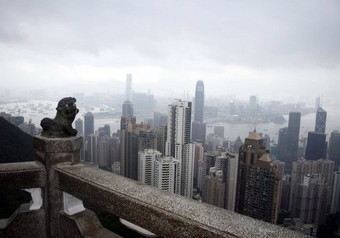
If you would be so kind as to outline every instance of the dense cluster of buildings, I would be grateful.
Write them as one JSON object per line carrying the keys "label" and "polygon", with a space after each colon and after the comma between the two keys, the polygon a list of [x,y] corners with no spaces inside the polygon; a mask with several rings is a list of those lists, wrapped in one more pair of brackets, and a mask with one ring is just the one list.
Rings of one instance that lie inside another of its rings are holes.
{"label": "dense cluster of buildings", "polygon": [[[299,219],[300,224],[309,224],[312,228],[325,223],[327,214],[340,212],[340,131],[333,131],[327,143],[325,133],[327,112],[317,104],[315,130],[308,133],[307,139],[300,138],[301,112],[290,112],[288,126],[278,131],[278,144],[272,145],[269,136],[256,131],[250,132],[244,143],[239,136],[235,141],[227,141],[224,137],[225,133],[223,125],[215,124],[212,134],[206,135],[206,124],[204,120],[204,95],[204,85],[202,81],[197,81],[194,104],[176,98],[169,106],[167,115],[155,111],[153,123],[138,123],[134,111],[134,100],[132,92],[132,76],[128,74],[126,82],[126,99],[123,103],[120,130],[112,134],[109,124],[94,131],[94,115],[90,112],[86,113],[83,119],[75,120],[75,127],[84,140],[84,146],[80,156],[83,162],[159,188],[166,191],[178,194],[246,215],[257,219],[276,224],[280,212],[288,213],[286,225],[289,219]],[[248,110],[249,117],[256,118],[258,105],[256,97],[251,95]],[[30,128],[30,124],[24,124],[20,118],[14,118],[4,114],[5,118],[22,128]]]}

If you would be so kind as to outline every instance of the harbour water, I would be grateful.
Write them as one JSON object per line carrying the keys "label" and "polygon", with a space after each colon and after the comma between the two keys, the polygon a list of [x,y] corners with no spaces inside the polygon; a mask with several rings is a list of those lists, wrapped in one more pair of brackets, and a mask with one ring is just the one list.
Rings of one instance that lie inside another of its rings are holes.
{"label": "harbour water", "polygon": [[[0,104],[0,112],[5,112],[10,113],[13,115],[18,115],[20,109],[20,115],[25,117],[25,122],[31,120],[36,126],[40,127],[40,122],[44,117],[54,118],[56,111],[57,101],[52,101],[30,100],[25,102],[21,102],[4,104]],[[216,123],[224,126],[225,138],[228,140],[234,140],[239,136],[243,141],[255,128],[255,124],[251,123],[241,123],[218,122],[207,124],[207,135],[213,132],[213,128]],[[288,115],[285,115],[286,122],[282,124],[268,123],[260,123],[256,125],[256,131],[266,134],[276,143],[277,143],[279,129],[288,126]],[[335,107],[331,107],[323,106],[327,113],[326,134],[330,135],[333,130],[340,130],[340,109]],[[314,131],[315,121],[315,113],[314,113],[301,116],[300,138],[307,137],[309,131]],[[103,127],[105,124],[109,124],[111,128],[111,133],[116,132],[120,126],[120,117],[112,118],[103,118],[99,119],[95,117],[94,124],[94,128],[96,131],[99,127]],[[81,118],[82,120],[87,110],[79,107],[80,111],[77,115],[76,119]],[[100,107],[94,107],[92,113],[100,112]],[[328,135],[326,139],[330,139]]]}

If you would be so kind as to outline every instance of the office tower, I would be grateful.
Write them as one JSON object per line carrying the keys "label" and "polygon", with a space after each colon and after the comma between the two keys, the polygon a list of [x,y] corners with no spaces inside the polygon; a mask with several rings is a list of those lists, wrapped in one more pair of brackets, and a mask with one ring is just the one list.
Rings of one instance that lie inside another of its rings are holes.
{"label": "office tower", "polygon": [[138,170],[137,166],[138,164],[138,140],[137,136],[135,132],[136,124],[136,117],[132,116],[133,117],[124,117],[124,115],[121,119],[120,140],[120,169],[121,175],[132,179],[137,180],[137,176]]}
{"label": "office tower", "polygon": [[77,131],[77,135],[79,136],[83,136],[83,119],[82,121],[79,117],[75,122],[75,128]]}
{"label": "office tower", "polygon": [[163,157],[159,157],[159,158],[155,160],[155,176],[154,180],[155,182],[154,186],[166,191],[174,193],[179,194],[181,189],[181,161],[170,156],[167,156]]}
{"label": "office tower", "polygon": [[162,125],[156,128],[156,149],[162,153],[164,156],[165,154],[165,150],[167,134],[167,123],[163,123]]}
{"label": "office tower", "polygon": [[204,85],[202,81],[198,81],[196,85],[194,109],[194,120],[192,124],[192,140],[196,142],[202,143],[204,144],[205,143],[206,131],[206,124],[203,122],[204,118]]}
{"label": "office tower", "polygon": [[250,96],[249,107],[249,112],[250,116],[254,117],[256,113],[257,101],[257,100],[256,96]]}
{"label": "office tower", "polygon": [[132,74],[127,74],[126,81],[126,101],[132,101]]}
{"label": "office tower", "polygon": [[320,133],[324,134],[325,132],[326,124],[327,112],[323,109],[320,106],[317,110],[316,115],[315,129],[315,133]]}
{"label": "office tower", "polygon": [[138,181],[142,182],[146,184],[154,186],[155,182],[154,180],[155,178],[155,161],[161,158],[161,154],[159,151],[152,149],[145,149],[144,151],[140,151],[138,154],[138,166],[139,170],[138,175]]}
{"label": "office tower", "polygon": [[298,149],[299,135],[300,127],[301,113],[297,112],[291,112],[290,111],[289,116],[288,128],[286,127],[279,130],[278,146],[279,150],[279,159],[283,162],[285,162],[285,171],[288,173],[292,172],[291,171],[292,166],[292,162],[296,161],[298,156]]}
{"label": "office tower", "polygon": [[339,171],[335,172],[334,174],[334,178],[332,190],[332,195],[331,204],[330,213],[332,214],[336,214],[334,213],[340,212],[340,168]]}
{"label": "office tower", "polygon": [[321,158],[326,158],[327,143],[326,142],[326,134],[322,134],[313,132],[308,132],[307,145],[305,155],[305,159],[308,160],[317,160]]}
{"label": "office tower", "polygon": [[133,105],[131,101],[126,101],[123,103],[122,110],[122,116],[133,116]]}
{"label": "office tower", "polygon": [[262,137],[255,131],[245,139],[245,144],[239,149],[239,160],[237,184],[236,197],[235,211],[241,214],[246,215],[261,220],[275,224],[277,219],[279,204],[280,180],[276,169],[273,167],[272,162],[266,150]]}
{"label": "office tower", "polygon": [[288,128],[287,127],[279,129],[278,141],[279,157],[278,159],[282,161],[286,161],[287,160],[288,148]]}
{"label": "office tower", "polygon": [[224,126],[222,125],[214,125],[214,135],[224,138]]}
{"label": "office tower", "polygon": [[92,113],[91,112],[87,112],[84,117],[84,137],[87,138],[90,134],[94,134],[94,117]]}
{"label": "office tower", "polygon": [[212,205],[222,208],[224,208],[225,196],[225,184],[223,181],[223,174],[222,170],[217,170],[216,167],[211,167],[209,171],[209,175],[207,177],[207,182],[206,200],[205,202]]}
{"label": "office tower", "polygon": [[340,167],[340,134],[338,130],[334,130],[331,134],[329,142],[329,159],[335,162],[335,170],[338,170]]}
{"label": "office tower", "polygon": [[193,121],[192,124],[192,140],[199,143],[205,143],[206,131],[206,123],[202,122]]}
{"label": "office tower", "polygon": [[299,112],[290,112],[289,114],[288,131],[287,150],[288,150],[287,157],[288,160],[284,161],[282,161],[286,163],[287,170],[289,171],[291,170],[292,162],[296,161],[297,159],[298,149],[299,137],[300,129],[301,113]]}
{"label": "office tower", "polygon": [[123,102],[122,111],[122,116],[128,117],[129,116],[133,116],[133,112],[132,95],[132,76],[131,74],[127,74],[126,83],[126,99],[124,103]]}
{"label": "office tower", "polygon": [[327,208],[327,195],[330,189],[329,185],[325,184],[320,174],[309,174],[305,175],[303,181],[295,186],[295,190],[293,192],[292,208],[291,212],[291,216],[295,218],[301,218],[302,222],[306,224],[315,224],[317,225],[325,223]]}
{"label": "office tower", "polygon": [[195,97],[194,120],[195,121],[199,122],[203,122],[204,117],[203,119],[204,113],[203,114],[204,108],[204,86],[203,81],[198,81],[196,85]]}
{"label": "office tower", "polygon": [[167,131],[166,152],[166,156],[170,156],[176,159],[181,161],[181,189],[180,194],[191,198],[193,189],[194,163],[195,148],[195,144],[190,143],[191,119],[191,102],[183,101],[179,100],[175,100],[168,108],[168,126]]}

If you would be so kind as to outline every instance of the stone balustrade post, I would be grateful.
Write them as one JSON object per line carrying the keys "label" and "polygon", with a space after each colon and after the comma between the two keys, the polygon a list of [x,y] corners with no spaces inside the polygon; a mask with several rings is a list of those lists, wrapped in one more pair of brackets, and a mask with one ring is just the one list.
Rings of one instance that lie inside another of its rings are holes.
{"label": "stone balustrade post", "polygon": [[60,213],[63,209],[63,192],[59,190],[57,174],[55,170],[56,166],[61,163],[76,164],[80,162],[80,150],[82,146],[83,137],[54,138],[49,138],[40,136],[36,136],[34,139],[34,145],[36,156],[36,160],[43,164],[46,170],[46,185],[42,192],[43,194],[43,204],[46,216],[46,225],[47,237],[58,238],[62,236],[60,230]]}

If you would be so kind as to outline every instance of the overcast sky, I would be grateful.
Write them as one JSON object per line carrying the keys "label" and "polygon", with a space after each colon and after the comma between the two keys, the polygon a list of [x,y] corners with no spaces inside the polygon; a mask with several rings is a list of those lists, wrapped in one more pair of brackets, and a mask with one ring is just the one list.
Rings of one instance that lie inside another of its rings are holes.
{"label": "overcast sky", "polygon": [[103,91],[124,93],[126,73],[131,73],[133,77],[133,87],[135,91],[145,92],[149,89],[156,95],[170,95],[187,91],[193,96],[195,85],[198,80],[204,80],[206,95],[234,95],[241,98],[256,95],[262,98],[301,100],[314,98],[320,94],[326,99],[337,100],[340,90],[340,1],[301,0],[291,1],[229,1],[225,0],[187,1],[116,1],[110,0],[82,1],[26,1],[0,0],[0,91],[6,89],[28,90],[47,88],[60,88],[67,85],[71,88],[64,91],[77,92],[83,90],[87,93]]}

